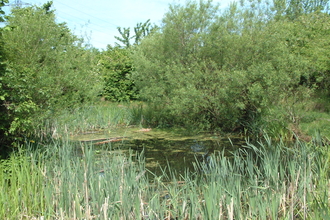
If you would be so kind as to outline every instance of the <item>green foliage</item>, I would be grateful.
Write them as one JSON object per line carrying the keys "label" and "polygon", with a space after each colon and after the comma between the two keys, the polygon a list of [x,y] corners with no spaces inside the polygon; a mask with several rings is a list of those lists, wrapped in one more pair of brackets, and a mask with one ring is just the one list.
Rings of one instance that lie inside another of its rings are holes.
{"label": "green foliage", "polygon": [[61,115],[54,120],[50,121],[45,121],[43,125],[38,128],[41,132],[46,133],[52,133],[54,137],[65,137],[69,134],[80,134],[86,132],[96,131],[105,129],[112,130],[115,128],[117,129],[131,125],[137,125],[141,123],[142,116],[143,112],[138,110],[140,109],[137,104],[133,103],[124,103],[120,104],[112,102],[103,102],[90,106],[83,106],[72,111],[67,110],[61,111]]}
{"label": "green foliage", "polygon": [[97,87],[100,81],[95,70],[96,65],[93,53],[82,46],[81,40],[74,36],[65,25],[56,23],[54,11],[49,10],[50,6],[47,4],[43,7],[35,7],[19,8],[13,9],[12,13],[7,18],[7,25],[2,33],[4,44],[3,48],[4,52],[4,62],[6,69],[1,79],[3,100],[6,120],[10,126],[5,127],[1,127],[7,134],[18,136],[23,134],[27,135],[33,126],[37,126],[44,118],[53,118],[60,109],[73,108],[83,102],[89,101],[93,99],[99,91]]}
{"label": "green foliage", "polygon": [[[242,6],[233,3],[231,7],[221,13],[210,1],[190,1],[183,5],[172,5],[163,20],[162,30],[144,39],[136,50],[133,56],[135,71],[132,76],[140,90],[141,96],[147,100],[169,110],[170,116],[175,121],[185,125],[202,126],[202,128],[219,128],[223,130],[232,131],[243,128],[253,127],[254,133],[261,133],[267,126],[267,122],[279,117],[270,113],[273,106],[283,106],[287,115],[282,119],[295,123],[295,109],[298,103],[304,101],[309,98],[318,82],[329,83],[321,77],[326,75],[329,70],[329,64],[326,54],[328,43],[329,30],[327,23],[330,16],[319,11],[299,16],[294,22],[287,19],[274,19],[274,12],[263,2],[243,2]],[[276,118],[270,119],[271,114]]]}
{"label": "green foliage", "polygon": [[2,15],[6,14],[5,13],[2,9],[3,5],[4,7],[6,2],[7,3],[10,1],[8,0],[1,0],[0,3],[0,22],[4,22],[4,19]]}
{"label": "green foliage", "polygon": [[137,152],[111,151],[110,146],[96,149],[91,145],[85,144],[80,146],[75,143],[64,141],[55,141],[48,144],[42,149],[29,143],[18,148],[18,152],[11,155],[9,159],[0,161],[0,219],[171,219],[260,219],[329,219],[329,167],[330,157],[328,144],[319,145],[323,140],[316,136],[314,143],[295,142],[288,145],[282,142],[274,143],[265,136],[265,140],[257,144],[246,142],[244,147],[232,152],[228,157],[225,151],[212,154],[208,159],[208,163],[196,161],[194,170],[188,170],[178,177],[172,167],[166,167],[160,175],[149,173],[145,165],[145,160],[141,155],[133,156]]}
{"label": "green foliage", "polygon": [[327,0],[290,0],[286,1],[282,0],[273,0],[273,4],[272,9],[276,14],[277,19],[278,18],[283,17],[287,18],[291,20],[297,19],[299,16],[317,11],[321,11],[325,12],[329,10],[329,1]]}
{"label": "green foliage", "polygon": [[295,31],[297,34],[296,36],[297,40],[296,40],[299,47],[296,47],[296,53],[302,54],[308,66],[308,71],[303,75],[305,84],[309,86],[314,86],[326,93],[330,95],[330,65],[328,53],[330,49],[330,40],[328,36],[330,35],[330,31],[329,27],[330,23],[330,15],[323,13],[311,13],[313,14],[304,15],[300,17],[296,23],[296,27]]}
{"label": "green foliage", "polygon": [[117,28],[121,36],[122,37],[115,36],[115,38],[127,47],[127,48],[131,46],[130,40],[135,36],[131,37],[130,36],[130,28],[123,28],[123,29],[120,27]]}
{"label": "green foliage", "polygon": [[100,70],[99,70],[104,79],[104,87],[101,95],[107,100],[114,101],[127,101],[137,99],[138,93],[133,80],[130,78],[133,67],[132,61],[129,55],[129,50],[124,48],[114,47],[108,46],[106,51],[103,51],[100,56],[100,59],[98,65]]}
{"label": "green foliage", "polygon": [[[4,84],[3,86],[2,80],[4,77],[5,66],[3,65],[4,57],[3,44],[2,33],[3,29],[0,29],[0,141],[4,144],[6,144],[4,139],[5,133],[5,132],[10,126],[10,122],[8,121],[8,117],[6,108],[5,103],[5,99],[7,95],[3,90]],[[4,22],[3,14],[4,16],[4,10],[3,12],[2,7],[6,4],[4,3],[8,3],[8,0],[1,0],[0,3],[0,22]]]}
{"label": "green foliage", "polygon": [[[136,27],[134,27],[134,34],[136,35],[131,36],[130,28],[124,28],[118,27],[117,29],[119,32],[121,36],[120,37],[116,36],[115,37],[120,43],[124,45],[125,48],[130,48],[132,45],[131,40],[134,39],[134,41],[133,45],[138,45],[144,37],[148,36],[151,33],[157,30],[158,28],[157,26],[153,25],[150,24],[150,20],[149,18],[146,22],[142,23],[137,23]],[[116,47],[121,47],[121,45],[117,43],[115,43]]]}

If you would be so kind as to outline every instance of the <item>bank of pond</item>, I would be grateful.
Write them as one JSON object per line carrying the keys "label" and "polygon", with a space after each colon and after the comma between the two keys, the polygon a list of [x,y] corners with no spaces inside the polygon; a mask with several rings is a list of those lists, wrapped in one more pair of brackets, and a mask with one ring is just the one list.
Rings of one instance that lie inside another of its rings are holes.
{"label": "bank of pond", "polygon": [[86,133],[65,139],[54,139],[52,143],[42,145],[28,141],[7,159],[2,161],[0,167],[0,201],[0,218],[5,219],[313,219],[329,219],[329,144],[318,137],[309,142],[297,141],[291,142],[273,141],[266,136],[258,141],[253,141],[236,137],[219,137],[213,134],[185,135],[159,130],[139,129],[126,130],[126,135],[119,131],[113,132]]}

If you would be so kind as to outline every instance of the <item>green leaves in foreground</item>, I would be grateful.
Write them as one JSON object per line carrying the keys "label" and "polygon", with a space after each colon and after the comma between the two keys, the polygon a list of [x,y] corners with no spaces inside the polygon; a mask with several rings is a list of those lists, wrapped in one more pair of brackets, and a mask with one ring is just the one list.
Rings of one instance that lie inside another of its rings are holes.
{"label": "green leaves in foreground", "polygon": [[0,163],[0,218],[5,219],[35,218],[52,219],[162,219],[166,218],[185,219],[329,219],[328,189],[329,167],[329,145],[318,145],[322,140],[315,140],[315,144],[298,142],[294,143],[290,146],[281,143],[272,143],[267,137],[265,142],[256,144],[248,143],[230,156],[226,156],[225,152],[212,155],[205,163],[196,162],[194,171],[187,171],[184,176],[176,176],[174,171],[169,168],[169,173],[165,172],[159,176],[149,175],[144,166],[144,158],[120,154],[106,148],[95,151],[92,146],[78,146],[68,142],[55,142],[42,150],[31,150],[39,148],[30,143],[17,153],[12,155],[9,159]]}

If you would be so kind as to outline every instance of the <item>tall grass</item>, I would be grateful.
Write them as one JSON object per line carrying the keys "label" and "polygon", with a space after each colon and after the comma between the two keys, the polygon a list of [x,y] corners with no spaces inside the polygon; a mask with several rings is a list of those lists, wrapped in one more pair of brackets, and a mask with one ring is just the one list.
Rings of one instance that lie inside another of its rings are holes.
{"label": "tall grass", "polygon": [[56,115],[56,117],[51,118],[36,126],[33,136],[35,136],[39,139],[52,137],[55,138],[60,137],[64,138],[69,135],[87,132],[94,131],[121,126],[138,125],[142,125],[144,122],[144,111],[141,103],[118,103],[104,102],[91,106],[85,106],[72,110],[64,110]]}
{"label": "tall grass", "polygon": [[168,166],[161,176],[148,177],[144,164],[143,156],[127,156],[109,151],[100,155],[95,153],[93,146],[56,141],[41,149],[31,144],[24,146],[7,160],[0,163],[0,219],[7,219],[329,219],[329,161],[330,157],[328,145],[317,145],[323,142],[306,143],[297,141],[292,147],[282,142],[274,143],[266,137],[264,142],[257,144],[246,143],[240,150],[233,152],[231,157],[225,156],[224,152],[213,155],[205,162],[196,162],[194,171],[188,171],[180,177]]}
{"label": "tall grass", "polygon": [[72,110],[64,110],[35,126],[35,129],[30,136],[40,139],[48,138],[56,138],[60,137],[64,138],[70,135],[89,132],[93,132],[104,129],[129,126],[152,127],[170,127],[174,125],[173,119],[167,115],[163,107],[136,101],[137,102],[128,102],[120,103],[104,102],[98,103],[92,106],[85,106]]}

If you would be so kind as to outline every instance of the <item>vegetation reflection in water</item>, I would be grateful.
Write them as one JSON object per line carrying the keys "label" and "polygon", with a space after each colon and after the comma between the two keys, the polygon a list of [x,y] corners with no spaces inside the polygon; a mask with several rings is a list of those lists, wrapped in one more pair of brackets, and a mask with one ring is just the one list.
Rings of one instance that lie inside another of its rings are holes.
{"label": "vegetation reflection in water", "polygon": [[130,153],[130,149],[140,155],[142,151],[145,158],[145,165],[148,170],[157,175],[163,173],[166,167],[170,167],[173,171],[179,175],[181,175],[188,169],[193,171],[193,166],[196,161],[203,162],[207,162],[210,155],[219,152],[233,150],[245,143],[245,140],[239,137],[222,137],[208,133],[203,133],[195,135],[189,134],[186,130],[170,129],[142,129],[134,127],[122,128],[109,131],[89,132],[72,137],[72,140],[89,143],[94,143],[97,154],[108,154],[111,159],[111,156],[120,152],[128,156]]}

